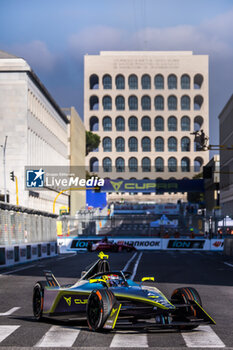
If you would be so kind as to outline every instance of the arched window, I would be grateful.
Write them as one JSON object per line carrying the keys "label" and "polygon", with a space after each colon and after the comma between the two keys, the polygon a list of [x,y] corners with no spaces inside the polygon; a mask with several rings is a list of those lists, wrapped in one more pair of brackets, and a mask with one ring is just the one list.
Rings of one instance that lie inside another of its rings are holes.
{"label": "arched window", "polygon": [[124,76],[119,74],[120,75],[117,75],[115,80],[116,88],[117,89],[125,89],[125,80]]}
{"label": "arched window", "polygon": [[112,141],[110,137],[105,137],[102,142],[103,144],[103,151],[106,152],[111,152],[112,150]]}
{"label": "arched window", "polygon": [[125,129],[125,121],[124,117],[120,116],[119,115],[116,119],[115,123],[116,125],[116,131],[124,131]]}
{"label": "arched window", "polygon": [[135,96],[130,96],[128,99],[129,110],[137,110],[138,108],[138,98]]}
{"label": "arched window", "polygon": [[142,171],[145,172],[150,172],[151,170],[151,161],[148,157],[144,157],[142,160]]}
{"label": "arched window", "polygon": [[202,126],[204,121],[202,116],[196,116],[194,119],[194,131],[198,131],[200,130]]}
{"label": "arched window", "polygon": [[98,117],[94,116],[92,116],[89,121],[90,125],[90,131],[98,131],[99,129],[99,122]]}
{"label": "arched window", "polygon": [[131,152],[137,152],[138,150],[138,142],[136,137],[130,137],[128,143],[130,153]]}
{"label": "arched window", "polygon": [[163,172],[164,170],[164,162],[163,158],[159,157],[158,156],[155,160],[155,171],[158,172]]}
{"label": "arched window", "polygon": [[98,89],[99,87],[99,78],[96,74],[92,74],[94,75],[91,75],[89,79],[89,83],[90,89]]}
{"label": "arched window", "polygon": [[190,162],[189,158],[185,157],[181,159],[181,168],[182,172],[190,172]]}
{"label": "arched window", "polygon": [[187,137],[183,137],[181,140],[181,151],[184,152],[190,151],[190,139]]}
{"label": "arched window", "polygon": [[103,76],[103,89],[112,89],[112,79],[110,75],[107,74]]}
{"label": "arched window", "polygon": [[185,74],[181,76],[181,89],[190,89],[190,79],[189,75]]}
{"label": "arched window", "polygon": [[184,131],[190,131],[190,118],[187,116],[183,116],[181,119],[181,130]]}
{"label": "arched window", "polygon": [[168,151],[171,152],[176,152],[177,150],[177,139],[174,137],[170,137],[168,140]]}
{"label": "arched window", "polygon": [[173,74],[172,74],[168,76],[168,89],[177,89],[177,77]]}
{"label": "arched window", "polygon": [[202,165],[203,167],[203,159],[200,157],[196,157],[194,160],[194,171],[196,172],[200,172],[201,170]]}
{"label": "arched window", "polygon": [[168,131],[177,131],[177,118],[173,116],[170,116],[168,119]]}
{"label": "arched window", "polygon": [[132,131],[138,131],[138,120],[135,116],[131,116],[128,121],[129,126],[129,130]]}
{"label": "arched window", "polygon": [[144,74],[146,75],[143,75],[141,79],[141,83],[142,89],[151,89],[151,79],[149,75],[148,74]]}
{"label": "arched window", "polygon": [[112,108],[112,100],[110,96],[104,96],[103,99],[103,109],[106,110],[111,110]]}
{"label": "arched window", "polygon": [[176,158],[172,157],[171,156],[168,160],[168,171],[171,172],[176,172],[177,170],[177,162]]}
{"label": "arched window", "polygon": [[176,96],[169,96],[168,99],[168,110],[177,110],[177,100]]}
{"label": "arched window", "polygon": [[138,170],[138,162],[136,158],[135,157],[131,157],[129,160],[129,171],[132,172],[137,172]]}
{"label": "arched window", "polygon": [[112,129],[112,119],[108,116],[107,116],[103,118],[103,131],[111,131]]}
{"label": "arched window", "polygon": [[125,162],[123,158],[119,157],[116,159],[116,172],[124,172],[125,170]]}
{"label": "arched window", "polygon": [[117,137],[115,141],[116,151],[119,152],[124,152],[125,150],[125,142],[124,138],[120,137]]}
{"label": "arched window", "polygon": [[151,150],[151,141],[149,137],[144,137],[142,140],[142,151],[145,152],[150,152]]}
{"label": "arched window", "polygon": [[90,172],[98,172],[99,170],[99,162],[97,158],[96,157],[92,157],[89,162],[90,170]]}
{"label": "arched window", "polygon": [[155,138],[155,151],[158,152],[163,152],[164,150],[164,139],[162,137],[159,137]]}
{"label": "arched window", "polygon": [[148,96],[144,96],[141,98],[141,102],[142,110],[150,110],[151,108],[151,98]]}
{"label": "arched window", "polygon": [[186,95],[185,95],[181,97],[181,110],[190,110],[190,97]]}
{"label": "arched window", "polygon": [[125,100],[123,96],[117,96],[115,102],[116,106],[116,110],[124,110],[125,108]]}
{"label": "arched window", "polygon": [[155,131],[164,131],[164,121],[163,117],[159,116],[157,116],[154,121],[155,129]]}
{"label": "arched window", "polygon": [[138,89],[138,79],[136,75],[134,74],[133,74],[129,76],[128,81],[129,89]]}
{"label": "arched window", "polygon": [[159,74],[155,76],[154,81],[155,89],[164,89],[164,77],[160,74]]}
{"label": "arched window", "polygon": [[90,110],[98,110],[99,108],[99,101],[98,97],[93,95],[93,96],[90,97],[89,102],[89,106]]}
{"label": "arched window", "polygon": [[159,96],[161,95],[157,96],[156,96],[154,100],[155,110],[164,110],[164,100],[163,96]]}
{"label": "arched window", "polygon": [[142,132],[143,131],[151,131],[151,121],[150,117],[146,116],[144,116],[141,121]]}
{"label": "arched window", "polygon": [[103,171],[106,172],[112,172],[112,162],[110,158],[108,157],[107,157],[103,159]]}
{"label": "arched window", "polygon": [[203,97],[200,95],[198,95],[194,97],[194,110],[200,110],[204,100],[203,101]]}
{"label": "arched window", "polygon": [[202,75],[200,74],[196,74],[194,77],[194,89],[201,89],[202,83],[203,85],[203,80],[204,80]]}

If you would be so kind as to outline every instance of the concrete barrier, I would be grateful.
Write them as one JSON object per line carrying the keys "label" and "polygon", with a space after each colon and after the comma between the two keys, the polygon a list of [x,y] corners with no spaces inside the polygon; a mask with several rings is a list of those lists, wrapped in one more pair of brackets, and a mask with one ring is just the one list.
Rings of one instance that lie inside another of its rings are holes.
{"label": "concrete barrier", "polygon": [[224,244],[224,254],[226,255],[233,256],[233,237],[227,237],[226,239],[225,237]]}
{"label": "concrete barrier", "polygon": [[28,244],[9,246],[0,246],[0,268],[11,266],[19,264],[37,260],[43,258],[51,257],[57,255],[57,242],[47,242],[45,243],[38,243]]}

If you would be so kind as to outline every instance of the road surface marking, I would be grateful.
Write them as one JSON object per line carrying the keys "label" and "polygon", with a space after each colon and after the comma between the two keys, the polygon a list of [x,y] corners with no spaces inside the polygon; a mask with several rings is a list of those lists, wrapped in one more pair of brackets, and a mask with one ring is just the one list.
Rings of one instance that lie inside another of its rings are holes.
{"label": "road surface marking", "polygon": [[122,347],[140,348],[144,348],[148,347],[147,336],[148,335],[142,334],[118,334],[114,335],[113,339],[110,345],[110,347],[117,347],[121,348]]}
{"label": "road surface marking", "polygon": [[198,328],[193,331],[185,333],[186,332],[182,333],[183,339],[184,339],[187,346],[187,347],[196,348],[221,348],[225,347],[225,345],[222,341],[212,329],[210,326],[199,326]]}
{"label": "road surface marking", "polygon": [[123,269],[123,271],[127,271],[128,268],[130,264],[137,254],[137,252],[134,253],[134,254],[128,261]]}
{"label": "road surface marking", "polygon": [[0,327],[0,342],[1,342],[11,334],[18,328],[21,326],[2,325]]}
{"label": "road surface marking", "polygon": [[19,309],[21,308],[19,307],[14,307],[12,308],[6,312],[2,313],[0,313],[0,316],[7,316],[12,314]]}
{"label": "road surface marking", "polygon": [[1,275],[5,275],[9,274],[23,270],[28,269],[35,266],[36,265],[29,265],[31,266],[26,266],[18,269],[5,272],[1,273],[0,276],[1,278]]}
{"label": "road surface marking", "polygon": [[36,347],[71,347],[75,341],[80,331],[79,329],[68,327],[56,326],[52,326],[49,330],[35,346]]}
{"label": "road surface marking", "polygon": [[224,264],[229,266],[232,267],[233,267],[233,265],[229,263],[225,262],[224,263]]}
{"label": "road surface marking", "polygon": [[141,258],[143,254],[142,252],[141,252],[138,257],[135,263],[133,271],[131,278],[133,280],[136,274],[139,263]]}

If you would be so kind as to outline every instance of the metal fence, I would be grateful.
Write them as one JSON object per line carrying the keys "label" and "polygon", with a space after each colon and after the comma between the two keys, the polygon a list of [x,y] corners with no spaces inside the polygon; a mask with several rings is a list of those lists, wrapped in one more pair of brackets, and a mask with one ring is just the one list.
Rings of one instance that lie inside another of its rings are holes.
{"label": "metal fence", "polygon": [[10,245],[26,243],[48,242],[55,241],[57,236],[56,233],[56,218],[40,215],[26,213],[8,210],[4,210],[0,209],[0,245]]}

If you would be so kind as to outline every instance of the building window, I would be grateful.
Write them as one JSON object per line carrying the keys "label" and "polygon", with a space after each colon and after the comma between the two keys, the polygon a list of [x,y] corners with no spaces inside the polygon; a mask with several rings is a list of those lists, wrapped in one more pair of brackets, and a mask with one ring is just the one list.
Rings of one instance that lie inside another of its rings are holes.
{"label": "building window", "polygon": [[98,172],[99,170],[99,162],[97,158],[96,157],[92,157],[90,160],[89,164],[90,168],[90,172]]}
{"label": "building window", "polygon": [[99,100],[97,96],[91,96],[89,102],[89,106],[90,110],[98,110],[99,108]]}
{"label": "building window", "polygon": [[154,100],[155,110],[164,110],[164,100],[163,96],[159,96],[161,95],[157,96],[156,96]]}
{"label": "building window", "polygon": [[145,116],[144,116],[141,121],[142,132],[143,131],[151,131],[151,119],[149,117]]}
{"label": "building window", "polygon": [[145,152],[150,152],[151,150],[151,141],[149,137],[144,137],[142,140],[142,151]]}
{"label": "building window", "polygon": [[129,130],[132,131],[138,131],[138,121],[136,117],[132,116],[131,116],[128,121],[129,125]]}
{"label": "building window", "polygon": [[128,81],[129,89],[138,89],[138,79],[136,75],[133,74],[129,76]]}
{"label": "building window", "polygon": [[151,161],[148,157],[144,157],[142,160],[142,171],[145,172],[150,172],[151,170]]}
{"label": "building window", "polygon": [[115,82],[116,84],[116,89],[125,89],[125,79],[123,75],[117,75],[116,78]]}
{"label": "building window", "polygon": [[172,157],[171,156],[168,160],[168,171],[171,172],[176,172],[177,170],[177,162],[176,158]]}
{"label": "building window", "polygon": [[90,125],[90,131],[98,131],[99,129],[99,121],[97,117],[96,116],[92,116],[89,121]]}
{"label": "building window", "polygon": [[103,171],[106,172],[112,172],[112,162],[110,158],[107,157],[103,159]]}
{"label": "building window", "polygon": [[103,89],[112,89],[112,80],[111,76],[107,74],[108,75],[104,75],[103,78]]}
{"label": "building window", "polygon": [[204,80],[202,75],[200,74],[196,74],[194,77],[194,89],[201,89],[203,83],[203,79]]}
{"label": "building window", "polygon": [[183,116],[181,119],[181,130],[184,131],[190,131],[190,118],[187,116]]}
{"label": "building window", "polygon": [[181,76],[181,89],[190,89],[190,79],[189,75],[185,74]]}
{"label": "building window", "polygon": [[118,152],[124,152],[125,150],[125,142],[124,138],[120,137],[117,137],[115,143],[117,153]]}
{"label": "building window", "polygon": [[106,137],[104,138],[103,139],[103,151],[106,152],[111,152],[112,150],[112,142],[111,138],[107,137]]}
{"label": "building window", "polygon": [[125,129],[125,119],[122,117],[120,116],[116,118],[116,131],[124,131]]}
{"label": "building window", "polygon": [[125,170],[125,162],[123,158],[119,157],[116,159],[116,172],[124,172]]}
{"label": "building window", "polygon": [[194,131],[198,131],[202,128],[203,124],[204,121],[202,116],[196,116],[194,119]]}
{"label": "building window", "polygon": [[168,140],[168,151],[171,152],[176,152],[177,150],[177,139],[174,137],[170,137]]}
{"label": "building window", "polygon": [[181,99],[181,110],[190,110],[190,97],[186,95],[184,96],[182,96]]}
{"label": "building window", "polygon": [[142,76],[141,81],[142,89],[151,89],[151,79],[149,75],[147,74],[146,74]]}
{"label": "building window", "polygon": [[138,100],[136,96],[130,96],[128,100],[129,108],[129,110],[137,110],[138,108]]}
{"label": "building window", "polygon": [[173,116],[170,116],[168,119],[168,131],[177,131],[177,118]]}
{"label": "building window", "polygon": [[129,160],[129,171],[132,172],[137,172],[138,170],[138,162],[136,158],[135,157],[131,157]]}
{"label": "building window", "polygon": [[99,87],[99,78],[96,74],[92,74],[94,75],[91,75],[89,79],[89,83],[90,89],[98,89]]}
{"label": "building window", "polygon": [[103,99],[103,109],[106,110],[111,110],[112,108],[112,100],[110,96],[104,96]]}
{"label": "building window", "polygon": [[163,117],[159,116],[155,118],[155,123],[154,121],[155,127],[155,131],[164,131],[164,121]]}
{"label": "building window", "polygon": [[190,139],[187,137],[183,137],[181,140],[181,151],[184,152],[190,151]]}
{"label": "building window", "polygon": [[183,159],[182,157],[181,164],[181,168],[182,172],[190,172],[190,162],[189,158],[185,157]]}
{"label": "building window", "polygon": [[203,101],[203,97],[200,95],[198,95],[194,97],[194,110],[200,110],[204,100]]}
{"label": "building window", "polygon": [[103,118],[103,131],[112,131],[112,119],[108,116],[107,116]]}
{"label": "building window", "polygon": [[164,89],[164,77],[160,74],[159,74],[155,76],[154,81],[155,89]]}
{"label": "building window", "polygon": [[168,76],[168,89],[177,89],[177,77],[173,74],[172,74]]}
{"label": "building window", "polygon": [[125,108],[125,100],[123,96],[117,96],[115,101],[116,105],[116,110],[124,110]]}
{"label": "building window", "polygon": [[158,156],[155,160],[155,171],[158,172],[164,172],[164,162],[163,158],[159,157]]}
{"label": "building window", "polygon": [[164,139],[162,137],[159,137],[155,138],[155,151],[158,152],[163,152],[164,150]]}
{"label": "building window", "polygon": [[200,172],[201,170],[202,165],[203,167],[203,159],[200,157],[196,157],[194,160],[194,171],[196,172]]}
{"label": "building window", "polygon": [[137,152],[138,150],[138,141],[136,137],[130,137],[128,143],[129,147],[129,151],[132,152]]}
{"label": "building window", "polygon": [[177,110],[177,100],[176,96],[169,96],[168,99],[168,110]]}
{"label": "building window", "polygon": [[141,100],[142,111],[143,110],[150,110],[151,108],[151,100],[149,96],[143,96]]}

